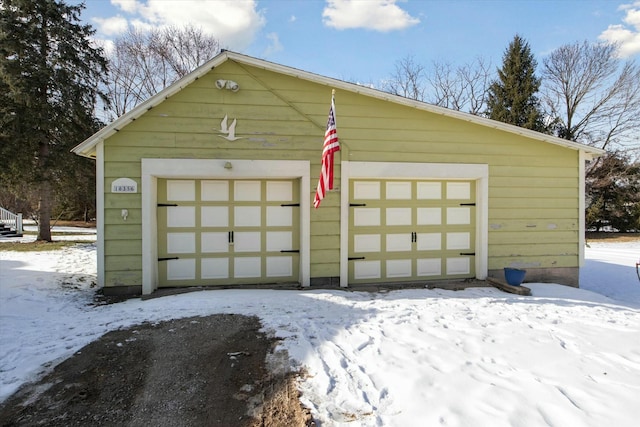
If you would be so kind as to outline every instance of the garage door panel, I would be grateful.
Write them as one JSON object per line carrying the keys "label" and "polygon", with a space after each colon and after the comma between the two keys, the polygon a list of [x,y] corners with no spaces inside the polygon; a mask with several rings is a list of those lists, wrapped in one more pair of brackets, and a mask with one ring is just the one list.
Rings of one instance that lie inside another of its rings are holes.
{"label": "garage door panel", "polygon": [[228,232],[202,232],[201,235],[201,253],[229,253],[229,237]]}
{"label": "garage door panel", "polygon": [[292,232],[288,231],[277,231],[273,232],[267,232],[267,251],[272,252],[276,251],[291,250],[293,245],[292,238]]}
{"label": "garage door panel", "polygon": [[173,179],[167,180],[159,178],[157,182],[158,254],[158,286],[230,285],[282,282],[290,283],[299,281],[300,257],[297,253],[300,243],[300,213],[299,204],[300,180],[269,180]]}
{"label": "garage door panel", "polygon": [[442,258],[422,258],[417,260],[417,275],[421,277],[436,276],[442,276]]}
{"label": "garage door panel", "polygon": [[288,202],[293,200],[293,186],[291,182],[283,181],[268,181],[266,184],[266,201],[275,201]]}
{"label": "garage door panel", "polygon": [[468,207],[448,207],[446,210],[446,221],[448,225],[467,225],[471,224],[471,209]]}
{"label": "garage door panel", "polygon": [[195,279],[196,275],[196,259],[177,259],[175,260],[167,260],[167,278],[169,281],[186,280],[191,280]]}
{"label": "garage door panel", "polygon": [[261,257],[235,257],[234,260],[234,278],[260,278],[262,274],[261,267]]}
{"label": "garage door panel", "polygon": [[234,244],[234,252],[242,253],[243,252],[261,252],[261,234],[259,231],[253,232],[241,232],[237,231],[239,232],[234,232]]}
{"label": "garage door panel", "polygon": [[475,250],[475,185],[473,181],[397,180],[354,179],[349,183],[352,196],[349,219],[349,281],[356,283],[395,281],[432,280],[442,278],[473,277],[475,265],[473,254]]}
{"label": "garage door panel", "polygon": [[417,225],[440,225],[442,222],[442,208],[436,207],[431,207],[429,208],[417,208]]}
{"label": "garage door panel", "polygon": [[266,273],[267,277],[290,277],[293,273],[293,257],[289,256],[276,256],[272,257],[266,257],[267,272]]}
{"label": "garage door panel", "polygon": [[418,200],[440,200],[442,197],[442,182],[417,182],[416,186],[417,188],[417,196],[416,196]]}
{"label": "garage door panel", "polygon": [[408,233],[403,233],[399,234],[386,234],[386,252],[393,252],[412,251],[412,246],[411,235]]}
{"label": "garage door panel", "polygon": [[380,208],[355,208],[354,211],[354,224],[356,227],[365,226],[381,226],[380,215]]}
{"label": "garage door panel", "polygon": [[211,180],[207,181],[201,181],[201,200],[205,202],[224,202],[229,201],[229,181]]}
{"label": "garage door panel", "polygon": [[367,181],[358,181],[354,183],[353,199],[358,200],[380,200],[380,182],[374,181],[373,182]]}
{"label": "garage door panel", "polygon": [[170,206],[166,208],[167,210],[167,227],[178,227],[182,228],[189,227],[187,228],[195,227],[196,223],[196,211],[194,206]]}
{"label": "garage door panel", "polygon": [[386,183],[386,200],[410,200],[412,197],[412,182],[397,182],[391,181]]}
{"label": "garage door panel", "polygon": [[440,251],[442,248],[442,233],[417,233],[417,251]]}
{"label": "garage door panel", "polygon": [[451,233],[446,233],[446,250],[467,250],[471,249],[471,237],[469,232],[455,232]]}
{"label": "garage door panel", "polygon": [[471,184],[468,182],[447,182],[446,185],[447,199],[450,200],[456,199],[459,200],[469,200],[471,197]]}
{"label": "garage door panel", "polygon": [[193,231],[189,233],[167,233],[167,254],[177,254],[194,253],[196,245],[196,235]]}
{"label": "garage door panel", "polygon": [[168,201],[195,201],[195,196],[196,192],[195,187],[195,181],[191,180],[168,180],[166,183],[166,197]]}
{"label": "garage door panel", "polygon": [[234,181],[234,201],[261,201],[261,181]]}
{"label": "garage door panel", "polygon": [[229,279],[229,260],[228,256],[223,258],[203,258],[201,261],[201,275],[202,279]]}
{"label": "garage door panel", "polygon": [[446,263],[446,275],[466,275],[471,272],[470,265],[471,267],[470,258],[466,257],[462,257],[458,258],[447,258]]}
{"label": "garage door panel", "polygon": [[229,208],[226,206],[201,206],[201,227],[222,227],[229,228]]}
{"label": "garage door panel", "polygon": [[386,226],[393,226],[412,225],[412,208],[386,208],[385,212],[386,220]]}
{"label": "garage door panel", "polygon": [[354,261],[354,275],[357,280],[366,279],[377,279],[381,278],[381,261],[377,260],[373,260],[369,261]]}
{"label": "garage door panel", "polygon": [[257,227],[261,226],[261,206],[238,206],[234,208],[234,227]]}
{"label": "garage door panel", "polygon": [[293,224],[293,208],[286,206],[267,206],[266,213],[267,217],[266,222],[267,227],[291,227]]}
{"label": "garage door panel", "polygon": [[381,234],[361,234],[354,236],[354,248],[355,252],[380,252],[381,248]]}
{"label": "garage door panel", "polygon": [[407,278],[412,276],[412,259],[401,259],[399,260],[386,260],[386,277],[391,278]]}

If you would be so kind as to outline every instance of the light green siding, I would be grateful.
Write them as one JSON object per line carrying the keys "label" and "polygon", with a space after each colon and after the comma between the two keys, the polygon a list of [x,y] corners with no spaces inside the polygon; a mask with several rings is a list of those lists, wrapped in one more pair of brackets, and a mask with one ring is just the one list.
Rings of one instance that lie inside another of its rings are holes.
{"label": "light green siding", "polygon": [[[340,194],[340,162],[341,158],[359,161],[489,164],[488,269],[498,269],[514,263],[540,268],[577,267],[579,259],[579,168],[578,151],[477,124],[352,92],[338,90],[336,94],[337,128],[343,150],[336,155],[336,191],[328,193],[320,208],[311,212],[311,277],[335,277],[340,275]],[[312,201],[320,169],[321,148],[332,88],[327,86],[229,60],[122,128],[104,142],[104,188],[105,286],[138,286],[141,280],[142,238],[141,194],[111,194],[111,183],[115,178],[126,177],[136,180],[141,189],[141,158],[304,160],[310,161],[312,178],[308,196]],[[242,138],[232,142],[222,138],[218,132],[221,120],[225,115],[231,120],[237,120],[236,135]],[[236,93],[215,88],[217,78],[237,81],[241,89]],[[121,216],[121,209],[129,209],[129,218],[124,222]]]}

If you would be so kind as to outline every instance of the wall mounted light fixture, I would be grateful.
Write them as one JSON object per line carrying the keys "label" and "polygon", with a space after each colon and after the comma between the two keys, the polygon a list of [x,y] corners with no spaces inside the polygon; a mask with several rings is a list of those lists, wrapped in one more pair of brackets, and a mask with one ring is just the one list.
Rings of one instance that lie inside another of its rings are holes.
{"label": "wall mounted light fixture", "polygon": [[237,92],[239,89],[239,85],[235,81],[220,79],[215,81],[216,87],[221,90],[221,89],[225,89],[230,90],[233,92]]}

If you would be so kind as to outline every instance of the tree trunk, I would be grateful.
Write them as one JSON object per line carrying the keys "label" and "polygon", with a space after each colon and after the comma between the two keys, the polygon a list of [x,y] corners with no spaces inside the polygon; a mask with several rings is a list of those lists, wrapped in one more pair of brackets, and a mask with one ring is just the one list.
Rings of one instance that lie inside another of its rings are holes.
{"label": "tree trunk", "polygon": [[49,153],[49,146],[46,137],[42,136],[39,146],[39,154],[38,165],[41,175],[38,185],[39,200],[38,209],[38,213],[39,219],[37,240],[50,242],[52,241],[50,224],[52,205],[52,191],[49,173],[47,166]]}
{"label": "tree trunk", "polygon": [[52,203],[51,198],[51,185],[48,180],[44,180],[39,183],[39,198],[38,213],[39,219],[37,240],[51,242],[52,240],[50,224]]}

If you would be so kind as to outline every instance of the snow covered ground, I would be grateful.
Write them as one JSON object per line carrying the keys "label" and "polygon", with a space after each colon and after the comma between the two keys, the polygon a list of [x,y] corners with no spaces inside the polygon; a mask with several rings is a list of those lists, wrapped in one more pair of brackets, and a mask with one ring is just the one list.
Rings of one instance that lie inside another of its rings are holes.
{"label": "snow covered ground", "polygon": [[196,292],[142,301],[137,298],[113,305],[91,306],[96,271],[94,242],[51,252],[0,252],[0,402],[26,381],[32,380],[105,332],[143,322],[217,313],[236,313],[260,316],[265,328],[283,339],[282,344],[298,366],[304,366],[310,376],[300,384],[304,403],[309,406],[321,426],[617,426],[638,426],[640,414],[640,284],[633,269],[640,256],[640,241],[615,244],[594,243],[586,249],[587,263],[581,274],[582,290],[552,284],[526,284],[534,291],[531,297],[515,296],[489,287],[456,291],[418,289],[378,293],[317,290],[299,291],[245,290],[220,290]]}

